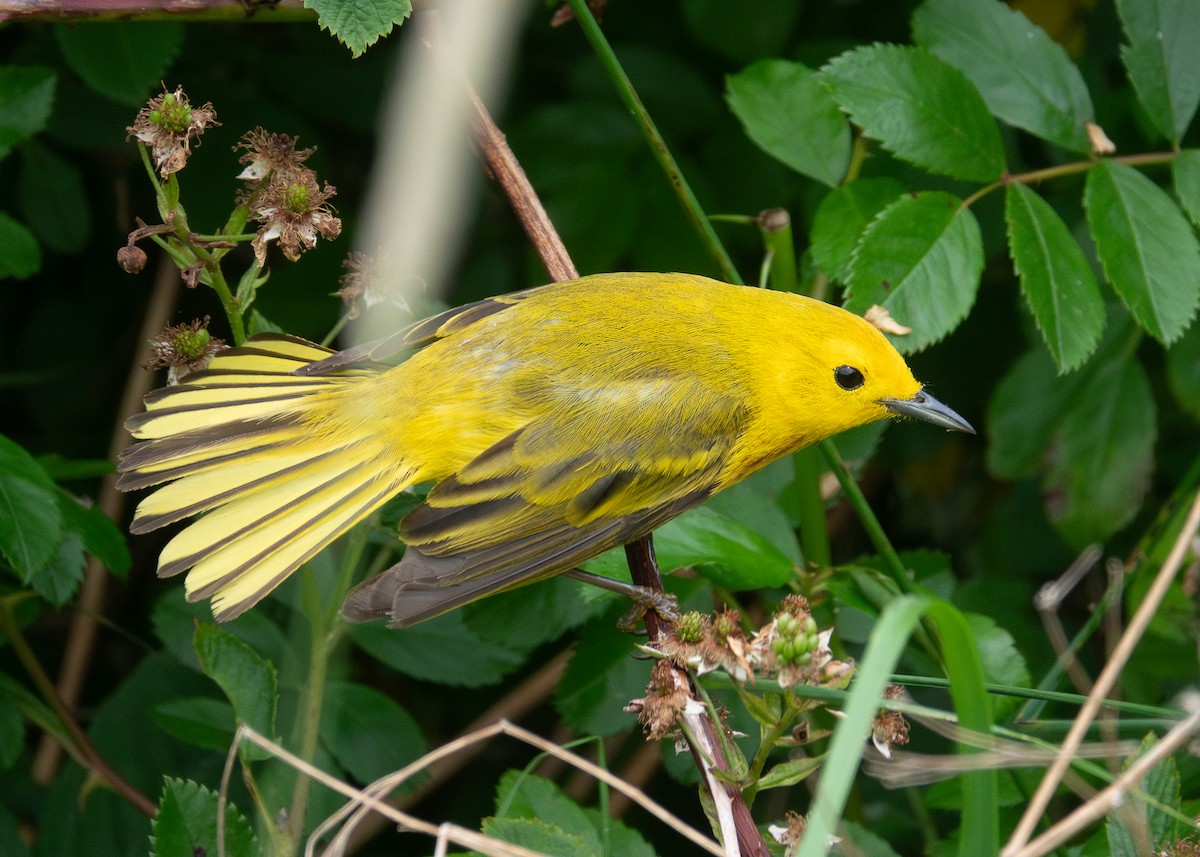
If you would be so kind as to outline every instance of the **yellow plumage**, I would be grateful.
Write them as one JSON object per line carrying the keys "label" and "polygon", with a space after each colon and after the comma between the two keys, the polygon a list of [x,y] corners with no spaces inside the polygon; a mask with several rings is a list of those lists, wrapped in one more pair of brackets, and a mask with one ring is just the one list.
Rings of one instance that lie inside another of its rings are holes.
{"label": "yellow plumage", "polygon": [[[419,482],[437,482],[426,500],[401,523],[400,535],[409,547],[401,563],[352,593],[343,610],[350,619],[386,618],[409,625],[481,596],[557,573],[642,535],[783,454],[843,430],[900,412],[969,431],[962,419],[924,394],[895,349],[870,324],[836,307],[794,295],[733,286],[691,275],[605,274],[483,301],[420,322],[376,348],[335,353],[291,337],[266,334],[216,356],[208,369],[147,397],[146,412],[128,422],[138,443],[122,457],[120,487],[128,490],[166,483],[140,503],[131,529],[137,534],[205,512],[170,541],[160,557],[160,576],[186,571],[188,599],[211,597],[217,618],[229,619],[254,604],[306,560],[404,488]],[[397,366],[383,367],[371,358],[411,348],[420,348]]]}

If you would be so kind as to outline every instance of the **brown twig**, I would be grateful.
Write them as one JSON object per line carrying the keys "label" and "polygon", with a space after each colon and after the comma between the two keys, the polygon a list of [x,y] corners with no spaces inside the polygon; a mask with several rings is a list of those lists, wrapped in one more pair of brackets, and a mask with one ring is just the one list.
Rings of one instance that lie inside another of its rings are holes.
{"label": "brown twig", "polygon": [[315,13],[304,7],[302,0],[282,0],[270,3],[249,3],[241,0],[117,0],[0,0],[0,21],[32,21],[55,22],[91,20],[99,21],[154,20],[225,21],[257,21],[267,23],[310,21],[315,20]]}
{"label": "brown twig", "polygon": [[[88,560],[78,602],[73,613],[57,682],[56,694],[67,710],[74,710],[78,704],[95,649],[98,627],[96,616],[101,613],[109,579],[108,570],[92,555]],[[138,336],[139,353],[130,366],[108,449],[108,460],[113,462],[132,440],[124,426],[124,419],[140,411],[142,398],[150,391],[155,375],[142,369],[140,358],[144,344],[167,325],[178,293],[178,269],[170,258],[163,254],[155,273],[151,296]],[[43,735],[32,765],[32,776],[35,782],[47,784],[56,776],[62,757],[62,747],[49,734]],[[98,506],[111,520],[119,521],[124,513],[127,495],[116,489],[116,477],[113,473],[102,481],[97,501]]]}
{"label": "brown twig", "polygon": [[12,615],[7,602],[0,602],[0,628],[42,697],[53,710],[74,743],[76,749],[88,768],[138,811],[151,818],[156,815],[156,804],[124,779],[105,760],[59,697],[49,677],[44,671]]}

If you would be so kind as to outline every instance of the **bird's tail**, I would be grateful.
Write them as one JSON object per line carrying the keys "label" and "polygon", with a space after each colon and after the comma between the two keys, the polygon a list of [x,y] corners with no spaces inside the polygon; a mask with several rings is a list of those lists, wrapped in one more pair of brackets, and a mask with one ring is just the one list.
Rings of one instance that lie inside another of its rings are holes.
{"label": "bird's tail", "polygon": [[302,377],[292,374],[296,369],[330,356],[332,351],[293,337],[270,334],[251,338],[246,345],[216,354],[208,369],[187,376],[180,385],[152,392],[146,399],[146,412],[130,419],[126,426],[140,442],[121,455],[118,486],[125,491],[166,483],[139,504],[130,531],[141,533],[202,513],[201,517],[172,538],[161,553],[158,574],[165,577],[191,569],[185,584],[189,601],[212,596],[214,614],[220,621],[233,618],[257,602],[308,559],[413,481],[413,471],[380,427],[383,414],[364,414],[361,392],[379,373],[374,370],[346,369],[330,375]]}

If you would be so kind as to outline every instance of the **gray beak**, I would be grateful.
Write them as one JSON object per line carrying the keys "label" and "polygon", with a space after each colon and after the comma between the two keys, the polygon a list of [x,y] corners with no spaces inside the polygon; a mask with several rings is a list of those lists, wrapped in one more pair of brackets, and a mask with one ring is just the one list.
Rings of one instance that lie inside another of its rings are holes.
{"label": "gray beak", "polygon": [[976,434],[975,429],[961,416],[923,390],[910,399],[906,400],[892,399],[882,399],[878,402],[894,413],[923,420],[946,429]]}

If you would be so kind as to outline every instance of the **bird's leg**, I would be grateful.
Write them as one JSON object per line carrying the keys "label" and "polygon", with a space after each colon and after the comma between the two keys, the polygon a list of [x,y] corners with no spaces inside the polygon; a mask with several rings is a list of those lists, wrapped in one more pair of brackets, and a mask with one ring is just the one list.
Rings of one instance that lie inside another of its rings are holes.
{"label": "bird's leg", "polygon": [[579,569],[571,569],[564,574],[585,583],[625,596],[634,602],[631,608],[618,622],[618,626],[622,631],[633,632],[636,628],[638,622],[653,615],[670,624],[677,622],[679,617],[679,606],[677,597],[660,589],[616,580]]}

